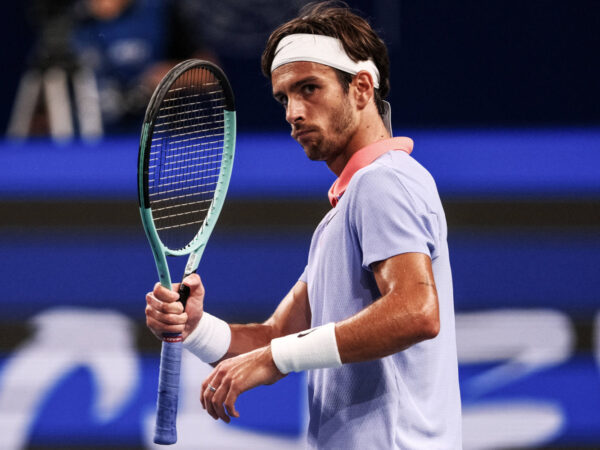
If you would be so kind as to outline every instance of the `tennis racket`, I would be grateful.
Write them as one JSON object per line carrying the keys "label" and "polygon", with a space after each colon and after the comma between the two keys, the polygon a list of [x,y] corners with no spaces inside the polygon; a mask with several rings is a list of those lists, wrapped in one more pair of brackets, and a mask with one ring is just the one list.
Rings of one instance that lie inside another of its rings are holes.
{"label": "tennis racket", "polygon": [[[175,66],[162,80],[155,90],[147,108],[142,129],[138,159],[138,199],[143,225],[151,246],[161,284],[171,290],[171,280],[166,257],[189,255],[184,272],[184,277],[196,271],[204,249],[224,202],[232,168],[235,145],[236,122],[233,92],[223,71],[212,63],[199,60],[187,60]],[[154,442],[158,444],[174,444],[177,440],[176,424],[182,344],[182,334],[164,334],[162,345]],[[190,290],[182,285],[179,292],[184,307]]]}

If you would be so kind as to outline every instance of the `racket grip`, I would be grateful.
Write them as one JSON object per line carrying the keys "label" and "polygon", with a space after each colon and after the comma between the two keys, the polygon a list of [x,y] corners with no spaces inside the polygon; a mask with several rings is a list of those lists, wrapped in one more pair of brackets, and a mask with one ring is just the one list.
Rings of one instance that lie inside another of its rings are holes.
{"label": "racket grip", "polygon": [[[167,445],[176,443],[177,439],[177,433],[176,424],[180,374],[182,346],[182,335],[174,333],[165,333],[163,336],[159,374],[159,381],[157,405],[157,412],[155,430],[154,443]],[[182,303],[185,310],[187,300],[190,294],[190,288],[182,283],[181,283],[178,290],[179,296],[179,301]]]}
{"label": "racket grip", "polygon": [[177,414],[182,345],[181,334],[165,334],[163,337],[160,366],[157,406],[157,412],[155,428],[154,443],[159,444],[174,444],[177,440],[176,420]]}
{"label": "racket grip", "polygon": [[182,303],[185,311],[186,304],[190,294],[190,288],[182,283],[181,283],[178,290],[179,297],[178,301]]}

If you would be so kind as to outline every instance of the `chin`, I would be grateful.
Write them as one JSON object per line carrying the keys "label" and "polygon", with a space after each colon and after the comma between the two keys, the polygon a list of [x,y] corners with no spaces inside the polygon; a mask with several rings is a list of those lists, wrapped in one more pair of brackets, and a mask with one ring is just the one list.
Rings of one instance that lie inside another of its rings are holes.
{"label": "chin", "polygon": [[312,141],[304,142],[305,143],[297,142],[300,144],[308,158],[313,161],[320,161],[325,159],[323,154],[320,150],[320,146]]}
{"label": "chin", "polygon": [[317,150],[304,147],[303,148],[305,153],[308,158],[313,161],[323,161],[326,159],[324,155]]}

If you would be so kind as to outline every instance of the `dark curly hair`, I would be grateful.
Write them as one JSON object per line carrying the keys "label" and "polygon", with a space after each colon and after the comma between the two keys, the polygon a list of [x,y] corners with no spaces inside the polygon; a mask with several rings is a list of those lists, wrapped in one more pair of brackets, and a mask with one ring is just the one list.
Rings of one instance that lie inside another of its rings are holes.
{"label": "dark curly hair", "polygon": [[[384,109],[383,100],[388,94],[390,89],[389,74],[389,59],[386,45],[375,32],[367,21],[350,10],[346,3],[335,1],[327,1],[318,3],[311,3],[302,8],[297,17],[281,25],[273,31],[268,40],[262,56],[261,65],[263,74],[270,79],[271,75],[271,66],[279,41],[287,35],[301,33],[323,35],[337,38],[341,41],[344,49],[350,58],[357,62],[372,58],[380,74],[379,88],[375,90],[375,100],[379,113],[383,116]],[[352,75],[335,69],[344,91],[348,93],[349,85],[352,80]]]}

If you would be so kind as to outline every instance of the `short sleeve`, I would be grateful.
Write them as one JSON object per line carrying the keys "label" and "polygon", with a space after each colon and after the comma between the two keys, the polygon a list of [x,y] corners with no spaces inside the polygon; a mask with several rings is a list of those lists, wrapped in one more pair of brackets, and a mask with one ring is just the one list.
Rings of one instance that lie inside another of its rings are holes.
{"label": "short sleeve", "polygon": [[301,281],[305,283],[308,283],[308,277],[307,272],[308,266],[305,266],[304,270],[298,280],[299,281]]}
{"label": "short sleeve", "polygon": [[356,184],[352,188],[352,199],[349,204],[349,219],[354,230],[362,252],[362,267],[369,271],[372,263],[384,260],[396,255],[411,252],[425,253],[433,259],[436,245],[437,223],[435,215],[428,213],[417,193],[410,193],[399,177],[391,168],[380,166],[356,175]]}

